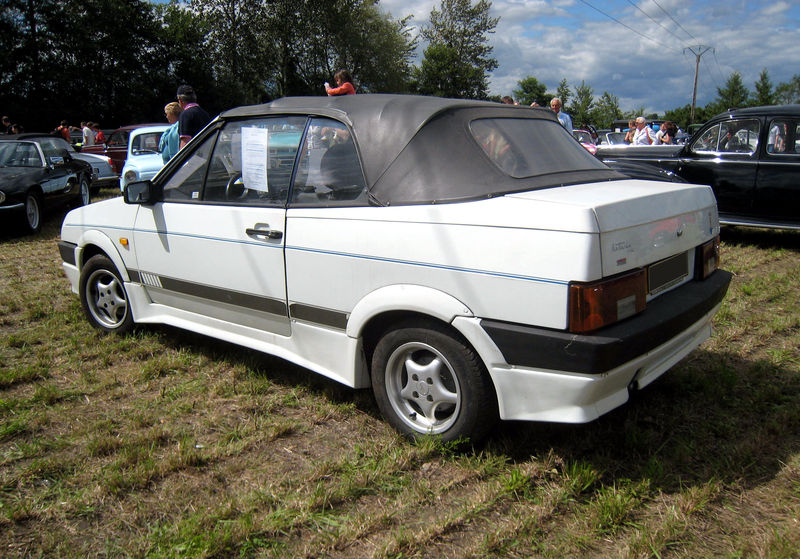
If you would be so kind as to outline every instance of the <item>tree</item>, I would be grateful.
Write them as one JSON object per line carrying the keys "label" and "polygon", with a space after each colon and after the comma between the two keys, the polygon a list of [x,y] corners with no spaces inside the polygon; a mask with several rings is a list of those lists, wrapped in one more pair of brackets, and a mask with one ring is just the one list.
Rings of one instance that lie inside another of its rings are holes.
{"label": "tree", "polygon": [[776,87],[776,102],[784,104],[793,104],[800,103],[800,74],[794,76],[789,82],[781,83]]}
{"label": "tree", "polygon": [[614,120],[624,118],[619,107],[619,102],[618,98],[605,91],[595,104],[590,114],[590,122],[599,128],[612,128]]}
{"label": "tree", "polygon": [[575,88],[575,98],[571,106],[572,116],[574,126],[579,127],[585,124],[590,124],[590,114],[594,105],[593,89],[582,80],[581,84]]}
{"label": "tree", "polygon": [[717,87],[717,99],[712,102],[713,106],[718,110],[715,112],[721,112],[729,109],[745,107],[748,105],[749,92],[743,83],[741,75],[738,71],[734,71],[730,76],[722,88]]}
{"label": "tree", "polygon": [[[559,84],[555,96],[559,98],[562,102],[562,107],[566,110],[570,100],[571,96],[570,88],[567,82],[566,78],[563,78]],[[548,101],[548,107],[549,105],[549,99]],[[571,111],[571,107],[569,110]]]}
{"label": "tree", "polygon": [[[423,62],[418,72],[419,89],[421,93],[433,94],[432,84],[449,85],[448,96],[457,97],[485,99],[488,94],[488,82],[487,73],[497,68],[497,60],[491,56],[492,47],[488,42],[488,34],[493,32],[500,18],[489,18],[491,3],[487,0],[480,0],[473,6],[470,0],[442,0],[440,9],[432,9],[430,16],[430,25],[422,29],[422,36],[430,43],[424,54]],[[446,61],[453,63],[450,69],[442,63]],[[433,71],[451,75],[433,75]],[[430,55],[436,60],[427,60]]]}
{"label": "tree", "polygon": [[776,98],[772,83],[766,68],[761,71],[758,81],[754,84],[755,92],[752,99],[752,105],[757,106],[774,105],[776,102]]}
{"label": "tree", "polygon": [[549,101],[546,91],[546,86],[542,83],[532,76],[528,76],[517,82],[517,88],[512,92],[515,99],[522,105],[528,106],[535,102],[542,106],[547,106]]}
{"label": "tree", "polygon": [[417,83],[418,91],[423,94],[443,97],[466,98],[477,98],[481,95],[476,86],[485,77],[480,69],[466,62],[455,48],[444,44],[434,43],[425,50],[423,59],[417,75]]}

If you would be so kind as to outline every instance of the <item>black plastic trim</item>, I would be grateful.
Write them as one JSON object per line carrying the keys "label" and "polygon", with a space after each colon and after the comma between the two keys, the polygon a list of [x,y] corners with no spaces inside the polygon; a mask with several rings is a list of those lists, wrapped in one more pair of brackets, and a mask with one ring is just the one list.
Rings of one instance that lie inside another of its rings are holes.
{"label": "black plastic trim", "polygon": [[633,317],[588,335],[580,335],[572,333],[486,319],[481,320],[481,325],[500,350],[508,364],[543,369],[589,374],[603,374],[652,350],[680,334],[707,314],[724,298],[733,274],[723,270],[717,270],[704,281],[692,281],[649,302],[645,311]]}
{"label": "black plastic trim", "polygon": [[62,240],[58,242],[58,246],[62,261],[73,266],[76,265],[75,252],[76,244],[68,242]]}
{"label": "black plastic trim", "polygon": [[290,303],[290,310],[291,317],[296,319],[341,329],[345,329],[347,325],[347,314],[339,311],[306,305],[295,303]]}

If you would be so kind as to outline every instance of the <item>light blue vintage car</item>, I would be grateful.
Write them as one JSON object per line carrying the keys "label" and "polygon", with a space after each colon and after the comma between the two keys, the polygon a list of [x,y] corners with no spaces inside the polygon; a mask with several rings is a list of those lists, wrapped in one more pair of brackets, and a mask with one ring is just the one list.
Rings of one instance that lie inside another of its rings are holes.
{"label": "light blue vintage car", "polygon": [[139,128],[132,130],[128,144],[128,154],[120,178],[120,189],[124,190],[125,185],[131,182],[147,180],[155,176],[164,164],[161,154],[158,150],[159,141],[162,134],[170,126],[167,124]]}

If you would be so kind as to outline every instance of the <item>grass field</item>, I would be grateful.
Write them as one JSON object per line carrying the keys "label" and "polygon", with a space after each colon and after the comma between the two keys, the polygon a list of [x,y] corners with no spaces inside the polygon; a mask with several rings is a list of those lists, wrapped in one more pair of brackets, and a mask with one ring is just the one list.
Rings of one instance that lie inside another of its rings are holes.
{"label": "grass field", "polygon": [[320,558],[505,557],[730,557],[797,558],[800,546],[800,233],[726,228],[723,232],[722,266],[735,274],[712,339],[627,405],[588,425],[501,423],[482,447],[444,446],[432,440],[413,445],[397,436],[380,418],[369,391],[353,391],[275,358],[171,328],[145,327],[126,337],[103,335],[89,326],[61,270],[57,245],[62,214],[53,216],[37,236],[17,237],[6,228],[0,232],[0,557],[316,557]]}

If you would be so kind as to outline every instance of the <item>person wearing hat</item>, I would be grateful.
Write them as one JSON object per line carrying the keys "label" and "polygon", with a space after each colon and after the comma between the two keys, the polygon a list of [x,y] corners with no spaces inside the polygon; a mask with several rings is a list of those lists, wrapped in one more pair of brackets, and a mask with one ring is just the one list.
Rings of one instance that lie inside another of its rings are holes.
{"label": "person wearing hat", "polygon": [[211,119],[210,115],[197,104],[197,99],[196,94],[192,87],[188,85],[181,85],[177,91],[177,100],[182,110],[179,117],[178,123],[178,131],[180,139],[180,149],[194,136],[202,130]]}

